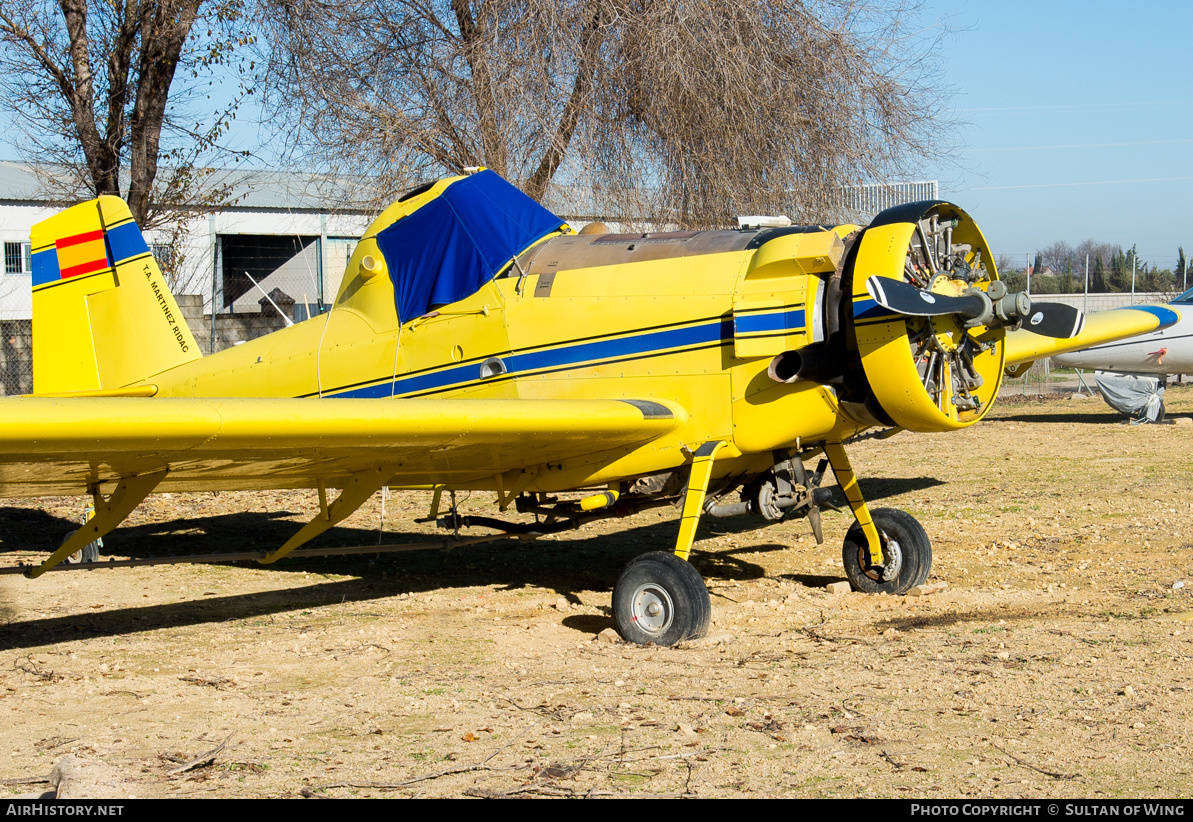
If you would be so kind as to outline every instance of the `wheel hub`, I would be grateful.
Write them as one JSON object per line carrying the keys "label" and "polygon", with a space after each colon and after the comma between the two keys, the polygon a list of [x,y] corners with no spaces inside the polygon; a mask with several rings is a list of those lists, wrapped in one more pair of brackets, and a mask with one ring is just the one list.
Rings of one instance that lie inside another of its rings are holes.
{"label": "wheel hub", "polygon": [[660,586],[650,583],[639,586],[634,592],[631,602],[632,618],[639,628],[650,634],[663,634],[670,626],[674,617],[674,604],[668,592]]}
{"label": "wheel hub", "polygon": [[902,551],[897,541],[886,538],[883,550],[883,565],[882,580],[887,581],[897,579],[902,569]]}
{"label": "wheel hub", "polygon": [[865,546],[859,547],[859,563],[865,575],[878,582],[888,582],[897,579],[902,569],[903,561],[903,553],[898,541],[891,539],[886,533],[879,531],[882,540],[881,557],[881,564],[874,563],[867,565],[868,560],[873,556]]}

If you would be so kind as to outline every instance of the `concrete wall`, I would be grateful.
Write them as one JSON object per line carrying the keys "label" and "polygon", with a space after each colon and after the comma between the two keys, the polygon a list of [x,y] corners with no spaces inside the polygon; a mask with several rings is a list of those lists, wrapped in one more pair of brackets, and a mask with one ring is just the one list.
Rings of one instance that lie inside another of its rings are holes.
{"label": "concrete wall", "polygon": [[[32,375],[32,321],[28,319],[0,320],[0,396],[27,394],[33,392]],[[259,312],[217,316],[215,351],[279,330],[284,324],[282,319],[272,307]],[[211,316],[203,312],[203,298],[198,295],[179,295],[177,299],[180,310],[192,331],[203,355],[211,352]]]}
{"label": "concrete wall", "polygon": [[1132,295],[1128,292],[1123,293],[1088,294],[1088,307],[1085,294],[1031,294],[1031,300],[1042,302],[1057,302],[1072,306],[1090,313],[1133,305],[1152,304],[1162,304],[1172,299],[1177,295],[1164,292],[1137,292],[1132,301]]}
{"label": "concrete wall", "polygon": [[[258,313],[218,314],[215,319],[215,343],[212,347],[212,328],[211,315],[204,312],[204,298],[200,295],[180,295],[176,297],[180,310],[195,337],[201,352],[206,355],[281,329],[285,324],[283,319],[274,308],[266,303]],[[282,304],[283,311],[290,308]]]}

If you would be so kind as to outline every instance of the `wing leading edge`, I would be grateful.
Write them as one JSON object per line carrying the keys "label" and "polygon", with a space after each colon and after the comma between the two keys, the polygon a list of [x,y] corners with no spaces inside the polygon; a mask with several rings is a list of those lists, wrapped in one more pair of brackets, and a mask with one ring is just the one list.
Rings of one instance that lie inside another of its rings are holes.
{"label": "wing leading edge", "polygon": [[687,418],[680,406],[653,400],[475,400],[143,398],[54,398],[22,397],[0,400],[0,495],[9,497],[85,493],[97,484],[106,486],[121,478],[169,470],[158,491],[311,487],[319,480],[335,486],[338,480],[369,470],[393,471],[391,485],[411,486],[474,482],[510,471],[640,445],[669,432]]}
{"label": "wing leading edge", "polygon": [[1037,335],[1023,328],[1006,333],[1005,341],[1005,361],[1008,367],[1031,362],[1038,359],[1077,350],[1166,328],[1176,323],[1180,318],[1180,313],[1167,306],[1143,305],[1104,311],[1086,315],[1082,330],[1076,336],[1067,338],[1053,338]]}

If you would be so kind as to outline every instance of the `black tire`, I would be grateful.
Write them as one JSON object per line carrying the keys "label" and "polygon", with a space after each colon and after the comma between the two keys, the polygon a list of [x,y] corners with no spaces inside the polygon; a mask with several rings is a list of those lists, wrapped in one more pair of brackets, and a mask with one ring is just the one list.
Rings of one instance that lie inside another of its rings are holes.
{"label": "black tire", "polygon": [[627,642],[670,646],[684,640],[704,636],[708,630],[711,618],[711,603],[707,588],[700,574],[691,564],[668,552],[652,552],[640,556],[629,563],[618,578],[613,590],[613,613],[616,630]]}
{"label": "black tire", "polygon": [[[870,513],[883,541],[893,540],[898,547],[901,565],[893,579],[886,579],[883,565],[869,563],[866,539],[859,524],[855,522],[846,535],[843,548],[843,562],[846,574],[854,590],[869,593],[903,594],[912,588],[925,582],[930,574],[932,558],[930,541],[925,530],[915,518],[905,512],[895,509],[876,509]],[[876,558],[880,564],[882,557],[880,551]]]}
{"label": "black tire", "polygon": [[[96,562],[99,560],[99,546],[97,541],[93,541],[66,558],[65,563],[70,564]],[[78,529],[68,532],[64,537],[63,542],[70,538]]]}

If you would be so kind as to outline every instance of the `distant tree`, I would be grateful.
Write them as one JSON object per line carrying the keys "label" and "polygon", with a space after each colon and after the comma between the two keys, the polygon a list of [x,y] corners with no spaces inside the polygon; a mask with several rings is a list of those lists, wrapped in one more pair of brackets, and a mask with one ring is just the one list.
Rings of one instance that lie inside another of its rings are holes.
{"label": "distant tree", "polygon": [[271,98],[278,119],[300,142],[303,157],[318,155],[331,167],[370,174],[385,198],[415,183],[470,166],[487,165],[541,200],[553,182],[575,187],[577,208],[606,215],[636,214],[687,226],[723,224],[737,214],[789,211],[797,220],[826,220],[840,213],[843,186],[894,177],[920,159],[947,154],[933,40],[914,22],[914,0],[697,0],[681,3],[644,0],[275,0],[270,24]]}
{"label": "distant tree", "polygon": [[[1121,246],[1087,239],[1073,249],[1062,241],[1037,251],[1036,265],[1047,265],[1056,275],[1049,278],[1033,278],[1033,293],[1045,293],[1052,288],[1058,293],[1084,291],[1087,261],[1089,268],[1089,289],[1091,293],[1122,292],[1131,290],[1133,265],[1136,292],[1170,292],[1182,287],[1185,275],[1161,268],[1140,258],[1136,245],[1124,250]],[[1182,246],[1178,250],[1178,271],[1187,272],[1188,265]]]}
{"label": "distant tree", "polygon": [[1091,259],[1090,264],[1090,280],[1089,291],[1097,293],[1102,293],[1108,291],[1107,265],[1107,261],[1105,257],[1099,254]]}
{"label": "distant tree", "polygon": [[[1010,291],[1021,291],[1027,289],[1027,280],[1026,271],[1017,271],[1009,269],[1005,269],[999,269],[1000,278]],[[1037,287],[1036,278],[1033,276],[1033,292]]]}
{"label": "distant tree", "polygon": [[242,0],[0,0],[0,88],[25,135],[17,149],[40,171],[48,192],[68,198],[109,194],[124,196],[139,223],[152,223],[155,207],[194,198],[202,174],[196,161],[218,145],[233,113],[228,109],[209,111],[211,103],[197,103],[216,70],[224,70],[240,48],[251,42]]}
{"label": "distant tree", "polygon": [[1142,269],[1143,273],[1138,276],[1137,291],[1142,292],[1155,292],[1166,293],[1174,291],[1179,284],[1171,270],[1158,268],[1152,265],[1143,265]]}
{"label": "distant tree", "polygon": [[1110,244],[1100,243],[1092,239],[1086,239],[1075,248],[1073,260],[1074,265],[1073,272],[1079,282],[1075,284],[1075,290],[1084,292],[1085,286],[1086,265],[1088,264],[1090,277],[1090,290],[1094,292],[1106,291],[1105,269],[1106,261],[1114,249]]}
{"label": "distant tree", "polygon": [[1037,259],[1044,266],[1051,269],[1055,273],[1063,272],[1067,268],[1072,269],[1075,256],[1075,252],[1073,248],[1063,241],[1059,241],[1047,247],[1039,250],[1037,254]]}
{"label": "distant tree", "polygon": [[1178,246],[1178,257],[1176,267],[1173,272],[1175,281],[1175,284],[1179,285],[1182,291],[1187,290],[1187,262],[1183,246]]}

